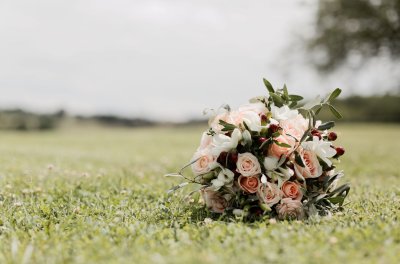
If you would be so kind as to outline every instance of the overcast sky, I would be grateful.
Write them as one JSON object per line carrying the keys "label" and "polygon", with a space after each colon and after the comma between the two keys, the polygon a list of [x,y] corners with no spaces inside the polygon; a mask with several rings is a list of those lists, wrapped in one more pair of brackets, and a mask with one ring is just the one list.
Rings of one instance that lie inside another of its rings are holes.
{"label": "overcast sky", "polygon": [[322,77],[304,65],[302,59],[305,55],[296,48],[299,35],[309,34],[314,16],[316,0],[281,0],[277,1],[255,0],[249,1],[225,0],[73,0],[1,0],[0,5],[0,108],[21,107],[36,111],[50,111],[62,108],[78,114],[109,113],[135,117],[144,117],[156,119],[179,120],[200,116],[205,107],[217,107],[223,103],[230,103],[234,106],[245,103],[248,98],[265,93],[261,77],[268,77],[274,84],[282,85],[285,81],[293,92],[305,94],[308,98],[314,93],[324,93],[338,86],[345,90],[345,94],[360,93],[375,94],[377,85],[383,90],[393,87],[400,72],[385,59],[375,61],[356,74],[345,68],[332,77]]}

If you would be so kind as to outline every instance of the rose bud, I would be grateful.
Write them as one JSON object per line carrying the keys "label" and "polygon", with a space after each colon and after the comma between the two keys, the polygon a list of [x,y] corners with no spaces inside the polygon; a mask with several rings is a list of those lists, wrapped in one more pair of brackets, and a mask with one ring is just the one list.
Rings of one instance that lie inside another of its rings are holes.
{"label": "rose bud", "polygon": [[261,115],[260,113],[261,122],[267,122],[268,119],[266,115],[262,113]]}
{"label": "rose bud", "polygon": [[342,147],[337,147],[335,148],[336,152],[336,156],[341,156],[345,153],[345,149]]}
{"label": "rose bud", "polygon": [[328,140],[331,141],[335,141],[337,138],[337,134],[334,132],[329,132],[328,135]]}
{"label": "rose bud", "polygon": [[273,133],[277,132],[279,130],[279,126],[275,124],[271,124],[269,127],[269,130]]}

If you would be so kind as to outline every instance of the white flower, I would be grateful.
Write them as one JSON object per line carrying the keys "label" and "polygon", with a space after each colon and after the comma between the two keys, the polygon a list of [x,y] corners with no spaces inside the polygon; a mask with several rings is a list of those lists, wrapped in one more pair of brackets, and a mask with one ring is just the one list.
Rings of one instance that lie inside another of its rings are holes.
{"label": "white flower", "polygon": [[217,157],[219,156],[221,152],[228,152],[231,150],[236,148],[239,142],[242,138],[242,135],[239,129],[235,129],[232,133],[231,137],[222,134],[218,134],[213,137],[212,148],[212,154],[216,156]]}
{"label": "white flower", "polygon": [[272,171],[276,169],[277,169],[278,165],[279,158],[278,158],[274,156],[269,156],[264,159],[264,166],[267,171]]}
{"label": "white flower", "polygon": [[263,174],[261,178],[261,183],[265,185],[266,183],[267,185],[267,177]]}
{"label": "white flower", "polygon": [[222,169],[218,175],[217,178],[211,181],[213,188],[216,192],[218,190],[223,186],[232,184],[234,178],[234,174],[231,170],[227,169]]}
{"label": "white flower", "polygon": [[258,101],[253,103],[243,105],[239,107],[239,112],[245,112],[249,111],[254,112],[258,114],[264,114],[268,112],[268,110],[265,105],[264,103]]}
{"label": "white flower", "polygon": [[295,118],[298,114],[298,112],[299,111],[290,109],[287,105],[285,105],[282,107],[277,107],[273,105],[271,105],[271,109],[272,117],[273,118],[279,121],[284,120]]}
{"label": "white flower", "polygon": [[242,144],[245,145],[251,145],[252,143],[252,137],[249,131],[247,130],[246,130],[242,132],[243,142]]}
{"label": "white flower", "polygon": [[332,164],[332,162],[327,158],[330,158],[337,154],[335,149],[331,147],[331,143],[319,139],[318,137],[314,136],[312,141],[307,141],[302,143],[302,147],[305,149],[313,152],[329,166],[333,165]]}

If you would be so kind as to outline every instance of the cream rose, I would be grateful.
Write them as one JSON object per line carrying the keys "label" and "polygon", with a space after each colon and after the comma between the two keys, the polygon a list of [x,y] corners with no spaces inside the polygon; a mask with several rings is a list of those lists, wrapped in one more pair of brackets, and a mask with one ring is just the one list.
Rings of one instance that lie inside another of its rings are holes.
{"label": "cream rose", "polygon": [[204,149],[204,150],[197,151],[193,157],[192,160],[196,160],[191,166],[192,170],[195,175],[199,175],[204,174],[209,172],[217,166],[216,159],[216,157],[212,155],[210,151],[208,149]]}
{"label": "cream rose", "polygon": [[300,188],[299,184],[289,181],[285,181],[281,187],[281,188],[283,195],[285,198],[289,198],[297,200],[301,200],[303,196],[303,194]]}
{"label": "cream rose", "polygon": [[250,153],[244,153],[238,155],[238,159],[236,164],[237,166],[237,171],[243,176],[254,176],[261,173],[261,167],[257,157]]}
{"label": "cream rose", "polygon": [[296,163],[295,164],[295,171],[298,175],[303,177],[304,178],[315,178],[321,176],[322,172],[322,167],[319,162],[316,154],[310,150],[300,149],[299,153],[305,166],[303,167]]}
{"label": "cream rose", "polygon": [[205,188],[200,190],[203,199],[206,205],[209,210],[218,213],[223,213],[228,205],[228,201],[222,196],[218,193],[210,188]]}
{"label": "cream rose", "polygon": [[257,190],[257,195],[261,203],[265,203],[266,204],[270,207],[276,204],[280,201],[282,197],[282,193],[281,191],[276,184],[270,183],[268,182],[266,185],[262,184],[259,187],[258,192]]}
{"label": "cream rose", "polygon": [[254,176],[250,176],[246,177],[241,175],[238,179],[238,184],[241,189],[247,193],[256,193],[260,184],[258,177]]}
{"label": "cream rose", "polygon": [[278,214],[278,218],[282,220],[296,220],[294,219],[300,220],[304,218],[304,210],[301,202],[297,200],[293,200],[290,198],[283,198],[280,203],[277,207],[276,209]]}

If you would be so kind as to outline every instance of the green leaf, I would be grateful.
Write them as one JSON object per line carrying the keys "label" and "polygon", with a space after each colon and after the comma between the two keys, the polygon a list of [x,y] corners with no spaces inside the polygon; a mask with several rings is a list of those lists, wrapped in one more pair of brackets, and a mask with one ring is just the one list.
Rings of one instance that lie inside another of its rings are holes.
{"label": "green leaf", "polygon": [[264,78],[263,80],[264,84],[270,93],[274,93],[275,91],[273,88],[273,87],[269,81]]}
{"label": "green leaf", "polygon": [[324,123],[320,125],[317,129],[320,130],[327,130],[333,128],[335,126],[335,122],[334,121],[331,121]]}
{"label": "green leaf", "polygon": [[339,196],[335,197],[331,197],[329,198],[325,198],[333,204],[337,204],[342,205],[344,201],[345,197]]}
{"label": "green leaf", "polygon": [[329,107],[332,113],[337,119],[341,119],[342,117],[342,115],[340,114],[336,108],[331,105],[329,105]]}
{"label": "green leaf", "polygon": [[300,101],[304,99],[302,96],[296,95],[289,95],[290,100],[293,101]]}
{"label": "green leaf", "polygon": [[277,141],[278,140],[273,140],[274,143],[281,147],[290,148],[291,148],[291,145],[281,142]]}
{"label": "green leaf", "polygon": [[228,123],[222,120],[219,120],[219,124],[223,126],[224,128],[223,127],[222,131],[227,132],[233,131],[236,127],[235,125]]}
{"label": "green leaf", "polygon": [[303,161],[298,152],[295,152],[295,161],[299,166],[304,167],[305,167],[305,165]]}
{"label": "green leaf", "polygon": [[285,100],[289,100],[289,96],[288,91],[286,84],[284,84],[283,91],[283,97]]}
{"label": "green leaf", "polygon": [[327,101],[330,102],[336,98],[340,95],[342,90],[340,88],[336,88],[330,95]]}
{"label": "green leaf", "polygon": [[290,105],[289,106],[290,109],[293,109],[296,105],[297,107],[297,102],[296,101],[292,101]]}
{"label": "green leaf", "polygon": [[278,131],[274,133],[271,135],[271,136],[275,138],[276,137],[278,137],[282,134]]}
{"label": "green leaf", "polygon": [[311,130],[311,128],[309,128],[303,135],[300,140],[300,142],[301,142],[305,141],[307,137],[308,137]]}
{"label": "green leaf", "polygon": [[272,92],[270,92],[270,96],[271,96],[273,100],[275,105],[278,107],[282,107],[284,103],[283,99],[278,95]]}
{"label": "green leaf", "polygon": [[315,115],[318,115],[320,112],[322,108],[322,106],[318,106],[315,111]]}
{"label": "green leaf", "polygon": [[260,148],[260,150],[265,148],[266,146],[270,144],[271,140],[269,139],[265,141],[260,145],[259,150]]}

